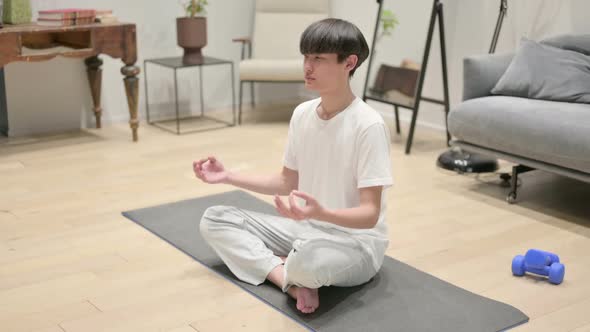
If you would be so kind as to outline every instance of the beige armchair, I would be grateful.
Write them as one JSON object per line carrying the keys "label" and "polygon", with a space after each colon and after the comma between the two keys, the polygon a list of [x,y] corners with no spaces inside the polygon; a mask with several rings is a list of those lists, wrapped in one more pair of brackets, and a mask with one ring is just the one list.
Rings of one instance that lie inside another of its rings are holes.
{"label": "beige armchair", "polygon": [[[303,68],[303,58],[299,51],[299,40],[302,33],[311,23],[329,17],[329,0],[256,0],[253,33],[252,38],[246,37],[232,39],[233,41],[242,43],[242,54],[239,66],[239,108],[238,123],[241,124],[243,87],[244,83],[250,83],[252,105],[254,105],[254,82],[292,83],[304,81]],[[246,57],[246,47],[249,51]]]}

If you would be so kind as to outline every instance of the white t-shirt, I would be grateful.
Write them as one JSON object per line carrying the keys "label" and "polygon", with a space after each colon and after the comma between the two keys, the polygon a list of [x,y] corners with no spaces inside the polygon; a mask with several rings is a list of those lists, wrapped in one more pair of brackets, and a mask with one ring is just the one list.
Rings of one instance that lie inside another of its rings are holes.
{"label": "white t-shirt", "polygon": [[378,221],[373,229],[353,229],[318,220],[309,220],[312,224],[328,230],[332,233],[348,233],[359,239],[372,258],[376,269],[380,268],[388,241],[387,225],[385,220],[386,200],[386,189],[392,184],[389,131],[381,116],[360,98],[356,97],[348,107],[328,120],[321,119],[316,110],[322,100],[319,98],[305,102],[296,107],[291,118],[287,144],[283,162],[285,167],[297,171],[299,178],[298,189],[311,195],[325,208],[338,209],[357,207],[360,203],[360,188],[376,186],[383,186],[381,198],[381,209]]}

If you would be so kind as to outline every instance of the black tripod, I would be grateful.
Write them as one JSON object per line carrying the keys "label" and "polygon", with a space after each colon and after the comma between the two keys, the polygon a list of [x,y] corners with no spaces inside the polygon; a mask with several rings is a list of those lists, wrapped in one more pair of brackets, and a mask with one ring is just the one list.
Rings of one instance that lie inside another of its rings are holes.
{"label": "black tripod", "polygon": [[[420,103],[421,100],[432,103],[439,104],[444,106],[445,115],[448,115],[449,109],[449,101],[448,82],[445,41],[443,15],[443,5],[441,0],[434,0],[430,20],[427,38],[420,71],[418,77],[418,82],[416,87],[415,96],[413,103],[390,100],[379,95],[367,93],[367,88],[372,66],[374,52],[382,9],[382,0],[377,0],[379,6],[371,51],[363,95],[363,100],[371,100],[392,105],[394,106],[396,126],[397,133],[400,133],[399,116],[399,107],[413,110],[412,116],[405,153],[410,154]],[[438,17],[438,23],[441,52],[443,82],[444,100],[439,100],[422,96],[422,92],[430,50],[434,33],[434,28]],[[447,128],[447,142],[450,141],[450,135]]]}
{"label": "black tripod", "polygon": [[499,15],[497,21],[493,36],[492,41],[489,52],[491,54],[495,52],[495,51],[501,28],[504,17],[507,12],[508,4],[507,5],[507,0],[501,0],[500,7]]}

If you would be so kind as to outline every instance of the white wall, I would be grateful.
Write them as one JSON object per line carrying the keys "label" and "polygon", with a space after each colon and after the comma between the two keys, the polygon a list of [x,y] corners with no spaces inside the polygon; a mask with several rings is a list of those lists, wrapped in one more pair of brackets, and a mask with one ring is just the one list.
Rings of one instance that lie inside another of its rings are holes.
{"label": "white wall", "polygon": [[83,62],[71,59],[57,58],[47,63],[35,62],[27,64],[19,63],[12,64],[5,67],[6,88],[9,130],[9,136],[16,136],[50,132],[74,130],[80,127],[85,115],[92,116],[90,94]]}
{"label": "white wall", "polygon": [[[55,59],[50,61],[33,64],[11,64],[6,67],[7,94],[11,135],[52,130],[77,129],[80,123],[92,127],[94,123],[83,60]],[[121,20],[137,23],[138,43],[138,65],[143,68],[143,59],[179,55],[183,52],[176,44],[175,18],[183,14],[179,1],[133,0],[120,1],[102,0],[98,2],[66,0],[32,0],[34,14],[39,9],[66,7],[95,7],[112,9]],[[454,105],[462,99],[462,58],[467,55],[487,53],[499,9],[500,0],[455,0],[444,2],[447,50],[451,101]],[[536,39],[563,32],[590,32],[590,21],[585,16],[590,10],[590,3],[586,0],[533,0],[529,1],[509,1],[509,7],[496,52],[514,50],[521,35]],[[239,61],[240,45],[230,42],[233,37],[247,35],[251,32],[254,0],[211,0],[208,9],[208,45],[204,50],[204,54]],[[397,13],[400,23],[387,47],[379,46],[377,55],[390,59],[394,64],[406,56],[421,62],[421,53],[425,43],[431,0],[385,0],[385,6]],[[128,121],[128,110],[120,70],[122,63],[104,55],[102,103],[104,124]],[[377,9],[377,1],[332,0],[332,15],[352,21],[357,24],[371,45]],[[230,106],[229,77],[225,67],[204,69],[206,106],[216,108]],[[169,110],[173,99],[172,72],[150,66],[149,71],[150,98],[151,110]],[[435,35],[425,83],[424,95],[442,99],[442,80],[437,29]],[[198,97],[197,70],[179,71],[180,98],[183,110],[198,109],[199,103]],[[300,85],[286,84],[267,84],[259,87],[258,103],[307,95]],[[441,128],[445,125],[442,107],[422,102],[419,121],[427,125]],[[352,81],[353,90],[361,96],[367,69],[366,62],[357,72]],[[140,76],[140,119],[145,119],[145,104],[144,77],[143,72]],[[377,103],[371,104],[390,115],[391,106]],[[402,118],[408,120],[410,112],[402,112]],[[245,93],[246,102],[250,94]]]}

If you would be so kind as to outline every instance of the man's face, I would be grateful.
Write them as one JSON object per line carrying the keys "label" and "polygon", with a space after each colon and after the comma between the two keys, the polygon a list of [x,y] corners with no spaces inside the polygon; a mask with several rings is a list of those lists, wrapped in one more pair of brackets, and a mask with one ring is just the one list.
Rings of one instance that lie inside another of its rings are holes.
{"label": "man's face", "polygon": [[308,54],[304,55],[304,67],[305,87],[313,91],[320,92],[327,92],[336,90],[345,85],[349,78],[349,73],[356,63],[356,56],[352,55],[340,63],[339,64],[337,54],[331,53],[326,53],[324,54]]}

